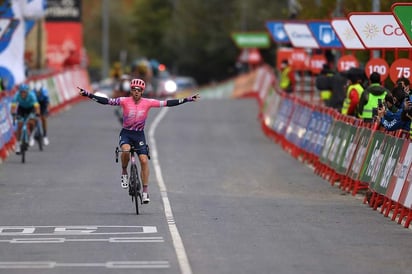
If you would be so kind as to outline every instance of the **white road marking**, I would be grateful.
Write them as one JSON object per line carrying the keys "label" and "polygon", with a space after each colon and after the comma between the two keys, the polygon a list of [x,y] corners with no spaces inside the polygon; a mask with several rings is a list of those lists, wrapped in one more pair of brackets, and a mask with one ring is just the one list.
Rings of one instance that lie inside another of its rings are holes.
{"label": "white road marking", "polygon": [[77,239],[69,238],[15,238],[8,240],[0,240],[0,243],[14,243],[21,244],[42,243],[54,243],[77,242],[97,242],[120,243],[125,243],[148,242],[164,242],[163,237],[113,237],[108,239],[100,238]]}
{"label": "white road marking", "polygon": [[168,108],[162,108],[158,115],[156,117],[151,126],[149,130],[149,141],[151,144],[150,148],[151,156],[162,199],[164,207],[164,212],[168,223],[168,227],[171,234],[172,240],[177,257],[180,268],[182,274],[192,274],[191,267],[179,232],[175,222],[172,210],[169,199],[168,200],[167,190],[162,174],[158,158],[158,154],[156,145],[156,141],[154,137],[155,130],[160,121],[164,117],[168,110]]}
{"label": "white road marking", "polygon": [[51,236],[62,235],[66,236],[71,235],[81,236],[102,235],[113,235],[132,234],[136,234],[157,233],[157,226],[0,226],[0,237],[5,236]]}
{"label": "white road marking", "polygon": [[112,269],[160,269],[169,268],[170,266],[169,261],[111,261],[103,263],[61,263],[49,261],[40,262],[24,261],[19,262],[15,261],[13,262],[0,262],[0,269],[50,269],[60,267],[100,267]]}

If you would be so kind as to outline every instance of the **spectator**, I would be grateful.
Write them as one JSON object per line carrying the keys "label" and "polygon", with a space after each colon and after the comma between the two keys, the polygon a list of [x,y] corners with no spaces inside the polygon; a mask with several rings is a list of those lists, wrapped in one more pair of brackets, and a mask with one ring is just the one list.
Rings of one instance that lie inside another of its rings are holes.
{"label": "spectator", "polygon": [[123,72],[122,67],[120,62],[115,62],[110,72],[110,76],[116,83],[116,81],[120,81],[123,74]]}
{"label": "spectator", "polygon": [[406,96],[403,90],[397,85],[391,92],[385,96],[385,103],[382,108],[378,108],[378,113],[377,120],[383,128],[389,131],[403,130],[409,132],[410,130],[411,120],[409,117],[412,113],[412,107],[404,108],[403,105],[403,101]]}
{"label": "spectator", "polygon": [[410,89],[410,83],[409,79],[405,77],[403,77],[399,78],[396,82],[396,84],[403,88],[404,91],[410,96],[412,96],[412,91]]}
{"label": "spectator", "polygon": [[366,122],[373,122],[373,116],[374,110],[377,111],[379,99],[382,103],[383,102],[388,91],[386,88],[381,85],[381,76],[378,72],[374,72],[369,76],[370,85],[366,88],[362,94],[360,99],[358,105],[357,113],[359,118],[363,119]]}
{"label": "spectator", "polygon": [[[410,88],[410,81],[409,79],[405,77],[400,77],[396,82],[397,85],[404,90],[404,91],[408,96],[407,100],[404,101],[404,108],[409,108],[412,101],[412,92]],[[412,137],[412,128],[411,126],[410,136]]]}
{"label": "spectator", "polygon": [[339,111],[340,112],[342,108],[346,95],[345,94],[345,89],[347,81],[347,78],[341,73],[335,73],[331,78],[331,97],[329,101],[329,106]]}
{"label": "spectator", "polygon": [[294,91],[295,81],[294,72],[286,59],[281,62],[280,82],[280,86],[281,90],[287,93],[291,93]]}
{"label": "spectator", "polygon": [[364,90],[362,84],[361,84],[364,78],[362,74],[359,69],[352,68],[347,72],[345,74],[349,80],[349,84],[346,91],[346,97],[344,101],[341,113],[345,115],[356,116],[357,106],[359,102],[361,96]]}
{"label": "spectator", "polygon": [[331,70],[329,65],[328,64],[324,64],[322,69],[320,73],[316,78],[316,86],[317,88],[320,92],[320,97],[325,106],[330,106],[329,102],[332,96],[332,92],[331,88],[332,84],[332,78],[334,74],[333,70]]}

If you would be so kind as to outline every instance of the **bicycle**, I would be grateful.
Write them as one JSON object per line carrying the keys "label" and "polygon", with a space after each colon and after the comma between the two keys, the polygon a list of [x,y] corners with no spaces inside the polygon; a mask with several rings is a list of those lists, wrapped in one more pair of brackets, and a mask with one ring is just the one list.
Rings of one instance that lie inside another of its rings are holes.
{"label": "bicycle", "polygon": [[136,214],[139,215],[139,202],[141,206],[143,204],[142,197],[142,185],[141,181],[139,177],[139,173],[136,162],[136,154],[137,150],[132,146],[130,150],[131,151],[126,151],[120,150],[117,146],[115,152],[116,163],[118,163],[118,156],[119,152],[129,152],[130,154],[130,163],[129,184],[129,194],[132,198],[132,202],[135,204]]}
{"label": "bicycle", "polygon": [[13,123],[14,126],[16,122],[16,119],[18,122],[22,121],[22,125],[20,137],[20,148],[21,162],[24,163],[25,163],[26,158],[25,156],[27,149],[28,151],[29,143],[28,124],[29,121],[32,117],[29,115],[25,117],[19,116],[14,116]]}
{"label": "bicycle", "polygon": [[38,144],[40,152],[41,151],[43,151],[43,142],[44,144],[43,137],[43,132],[42,123],[39,117],[35,117],[35,126],[32,133],[34,137],[34,138]]}
{"label": "bicycle", "polygon": [[41,123],[38,117],[33,114],[24,117],[20,116],[16,116],[13,120],[13,125],[15,125],[16,120],[18,121],[22,121],[22,125],[20,137],[20,148],[21,162],[24,163],[26,162],[26,151],[28,150],[29,146],[29,140],[30,136],[28,132],[28,124],[31,119],[35,119],[35,126],[32,133],[34,136],[35,140],[37,140],[39,146],[39,150],[42,151],[43,149],[43,136]]}

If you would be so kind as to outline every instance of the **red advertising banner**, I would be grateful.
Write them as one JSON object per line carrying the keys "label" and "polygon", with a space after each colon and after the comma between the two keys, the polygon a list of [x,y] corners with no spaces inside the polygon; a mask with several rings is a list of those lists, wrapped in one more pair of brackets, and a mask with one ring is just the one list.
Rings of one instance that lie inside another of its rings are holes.
{"label": "red advertising banner", "polygon": [[67,66],[75,65],[80,63],[83,46],[83,28],[81,23],[73,22],[46,22],[47,40],[47,58],[48,66],[57,69]]}
{"label": "red advertising banner", "polygon": [[388,197],[392,200],[398,202],[403,188],[407,179],[408,172],[410,168],[412,161],[412,143],[406,140],[403,146],[394,171],[390,180],[386,195]]}

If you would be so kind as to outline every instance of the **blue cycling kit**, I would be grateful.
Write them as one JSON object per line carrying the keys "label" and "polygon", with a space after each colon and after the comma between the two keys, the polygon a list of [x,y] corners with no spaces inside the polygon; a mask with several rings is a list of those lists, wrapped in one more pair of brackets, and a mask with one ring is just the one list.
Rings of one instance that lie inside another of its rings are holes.
{"label": "blue cycling kit", "polygon": [[32,91],[30,91],[24,99],[21,97],[20,92],[17,92],[14,97],[12,101],[12,104],[15,104],[23,108],[30,108],[34,107],[38,102],[35,93]]}

